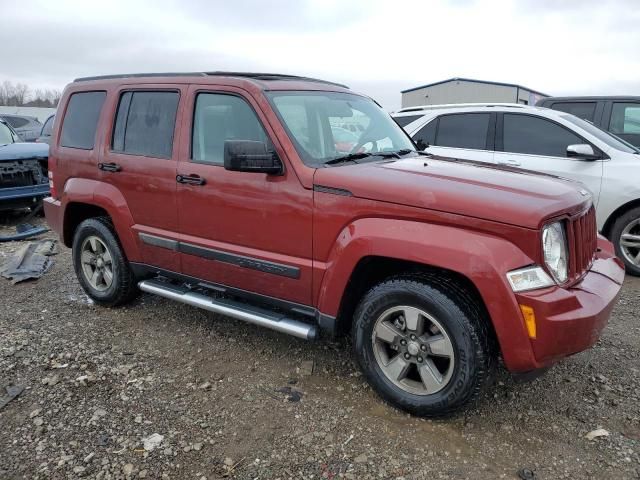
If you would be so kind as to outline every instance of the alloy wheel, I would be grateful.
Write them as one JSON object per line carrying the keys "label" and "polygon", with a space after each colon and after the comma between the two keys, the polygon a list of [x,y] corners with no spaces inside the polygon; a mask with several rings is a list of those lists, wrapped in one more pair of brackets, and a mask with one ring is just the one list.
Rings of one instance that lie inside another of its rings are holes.
{"label": "alloy wheel", "polygon": [[375,322],[371,338],[375,358],[384,375],[394,384],[407,392],[418,395],[431,395],[443,389],[448,383],[454,370],[455,358],[453,343],[441,323],[431,315],[420,309],[409,306],[397,306],[383,312]]}
{"label": "alloy wheel", "polygon": [[628,262],[640,267],[640,219],[635,219],[625,226],[620,237],[620,244],[621,250]]}
{"label": "alloy wheel", "polygon": [[113,282],[113,265],[112,256],[104,242],[98,237],[93,235],[88,237],[82,242],[81,249],[81,257],[80,257],[83,274],[91,287],[98,291],[104,291],[110,288]]}

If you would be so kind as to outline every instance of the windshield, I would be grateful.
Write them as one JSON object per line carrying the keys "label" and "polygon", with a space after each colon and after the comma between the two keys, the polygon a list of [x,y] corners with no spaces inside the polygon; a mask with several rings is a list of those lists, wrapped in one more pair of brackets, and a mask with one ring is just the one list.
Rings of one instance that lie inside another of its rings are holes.
{"label": "windshield", "polygon": [[628,153],[637,153],[640,151],[625,141],[599,128],[587,121],[573,115],[561,115],[562,118],[578,126],[609,146],[618,150]]}
{"label": "windshield", "polygon": [[353,94],[333,92],[297,92],[279,91],[267,93],[271,102],[293,141],[297,151],[305,164],[315,167],[322,165],[329,161],[351,153],[372,153],[375,159],[375,153],[394,152],[408,149],[415,150],[413,143],[400,127],[395,123],[389,115],[370,99]]}
{"label": "windshield", "polygon": [[7,125],[1,122],[0,123],[0,145],[14,143],[15,140],[11,131]]}

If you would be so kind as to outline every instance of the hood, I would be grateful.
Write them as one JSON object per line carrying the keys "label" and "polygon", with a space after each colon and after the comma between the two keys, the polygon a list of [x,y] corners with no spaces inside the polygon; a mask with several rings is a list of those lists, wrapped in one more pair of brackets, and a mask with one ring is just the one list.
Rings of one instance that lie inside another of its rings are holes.
{"label": "hood", "polygon": [[586,209],[592,201],[591,194],[578,183],[528,171],[520,171],[482,164],[478,164],[439,157],[429,157],[423,156],[388,162],[379,162],[317,169],[313,184],[347,190],[356,197],[417,207],[472,217],[535,229],[546,219],[564,213],[574,213]]}
{"label": "hood", "polygon": [[44,159],[48,158],[49,147],[47,144],[35,143],[21,143],[4,144],[0,145],[0,161],[9,161],[27,159]]}

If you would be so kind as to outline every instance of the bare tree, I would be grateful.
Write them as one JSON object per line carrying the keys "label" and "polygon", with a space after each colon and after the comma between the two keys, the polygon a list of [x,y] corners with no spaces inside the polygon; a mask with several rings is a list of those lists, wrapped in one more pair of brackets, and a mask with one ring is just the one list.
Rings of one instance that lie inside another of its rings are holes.
{"label": "bare tree", "polygon": [[53,89],[37,89],[33,92],[25,83],[13,83],[7,80],[0,84],[0,105],[5,106],[23,106],[46,107],[51,108],[56,107],[61,96],[61,91]]}

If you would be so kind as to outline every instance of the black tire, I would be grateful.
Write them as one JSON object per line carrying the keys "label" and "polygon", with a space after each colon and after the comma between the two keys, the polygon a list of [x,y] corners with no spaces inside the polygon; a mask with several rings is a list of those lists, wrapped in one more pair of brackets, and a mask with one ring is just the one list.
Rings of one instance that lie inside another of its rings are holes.
{"label": "black tire", "polygon": [[[78,226],[74,234],[72,254],[75,272],[79,282],[86,293],[92,300],[98,304],[111,307],[124,304],[136,297],[139,293],[135,279],[118,239],[114,227],[108,217],[97,217],[85,220]],[[82,267],[81,260],[81,247],[85,240],[92,236],[98,237],[108,249],[112,260],[112,272],[113,278],[109,287],[104,290],[98,290],[92,286]]]}
{"label": "black tire", "polygon": [[[448,416],[468,406],[478,398],[493,378],[497,356],[494,338],[489,331],[488,319],[474,298],[453,280],[435,275],[412,275],[391,278],[377,285],[364,296],[355,312],[352,333],[355,355],[367,381],[382,398],[394,406],[417,416],[428,417]],[[444,328],[451,341],[456,360],[448,383],[439,391],[433,394],[419,395],[411,393],[394,384],[383,372],[375,357],[372,336],[375,322],[385,311],[399,305],[415,307],[433,316]]]}
{"label": "black tire", "polygon": [[624,254],[621,242],[621,237],[625,227],[634,221],[640,219],[640,207],[636,207],[626,212],[617,218],[613,224],[611,231],[610,239],[614,245],[616,254],[624,263],[627,274],[628,273],[635,276],[640,276],[640,264],[635,264]]}

